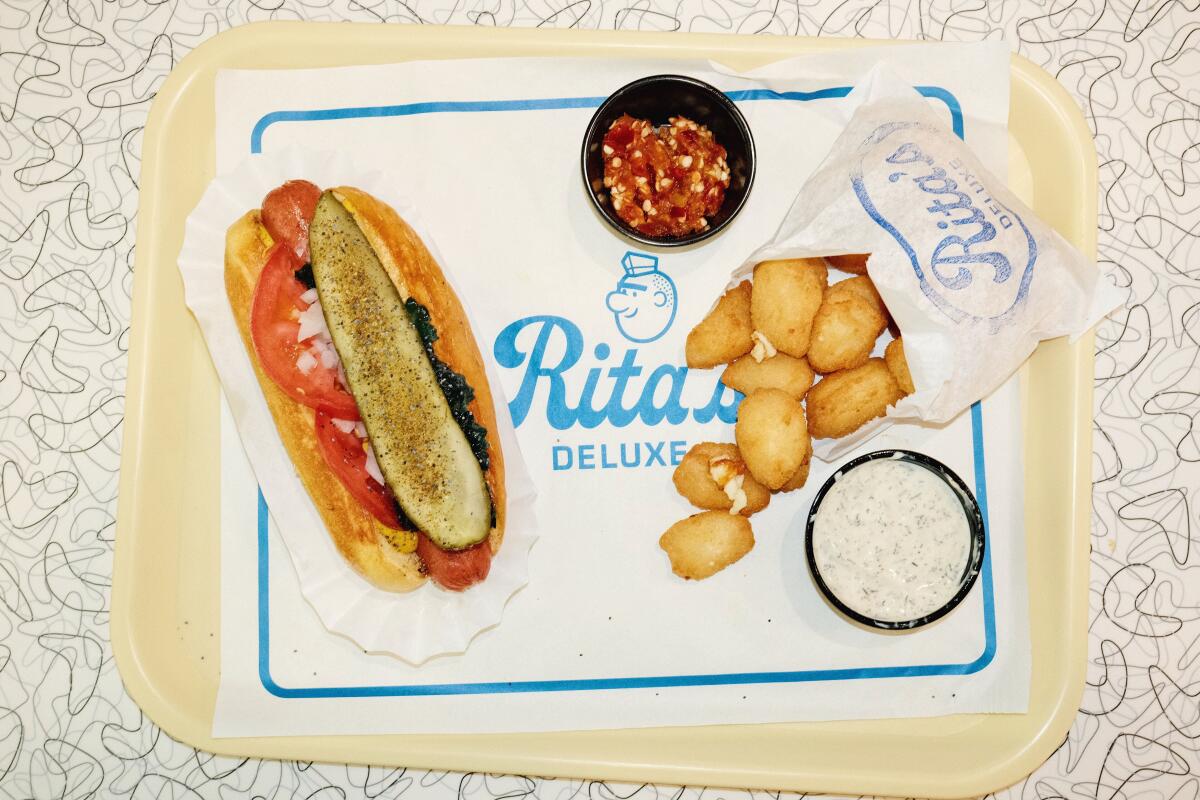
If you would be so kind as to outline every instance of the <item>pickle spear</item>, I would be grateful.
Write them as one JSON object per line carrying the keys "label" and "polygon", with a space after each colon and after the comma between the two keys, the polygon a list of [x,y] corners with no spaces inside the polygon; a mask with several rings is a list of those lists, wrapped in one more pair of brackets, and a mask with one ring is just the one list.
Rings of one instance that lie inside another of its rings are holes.
{"label": "pickle spear", "polygon": [[316,286],[331,336],[384,478],[407,516],[438,546],[446,550],[462,550],[487,538],[491,524],[491,503],[483,473],[461,428],[453,417],[418,332],[406,310],[402,298],[354,218],[328,190],[320,197],[310,229],[311,262]]}

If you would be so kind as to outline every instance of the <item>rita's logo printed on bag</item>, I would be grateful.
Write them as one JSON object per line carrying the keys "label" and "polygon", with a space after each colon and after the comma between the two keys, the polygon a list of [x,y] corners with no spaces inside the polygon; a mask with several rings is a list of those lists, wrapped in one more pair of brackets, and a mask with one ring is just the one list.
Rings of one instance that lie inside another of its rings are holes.
{"label": "rita's logo printed on bag", "polygon": [[[929,154],[949,135],[940,129],[916,123],[890,123],[877,128],[860,146],[858,162],[851,179],[855,194],[869,216],[894,238],[908,257],[923,294],[953,322],[986,322],[994,332],[1018,310],[1028,293],[1038,254],[1037,244],[1020,216],[994,198],[972,169],[959,158],[940,164]],[[913,207],[925,211],[918,221],[899,223],[895,220],[912,219]],[[901,224],[915,229],[901,231]]]}
{"label": "rita's logo printed on bag", "polygon": [[656,341],[668,331],[676,315],[677,293],[673,280],[659,269],[657,256],[630,251],[621,259],[624,272],[614,291],[608,293],[605,299],[606,308],[613,313],[618,331],[629,341],[642,344]]}

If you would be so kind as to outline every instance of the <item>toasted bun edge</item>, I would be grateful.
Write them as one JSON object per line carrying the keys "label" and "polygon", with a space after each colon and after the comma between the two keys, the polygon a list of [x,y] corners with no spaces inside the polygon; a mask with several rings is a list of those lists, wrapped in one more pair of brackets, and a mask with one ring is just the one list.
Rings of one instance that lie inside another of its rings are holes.
{"label": "toasted bun edge", "polygon": [[253,345],[250,329],[250,314],[254,291],[269,249],[256,209],[243,215],[227,230],[224,263],[224,276],[226,291],[239,332],[280,437],[304,487],[313,501],[337,549],[354,570],[375,586],[386,591],[401,592],[411,591],[427,581],[422,562],[415,552],[403,553],[386,540],[381,531],[385,530],[333,475],[318,447],[315,432],[315,411],[289,398],[263,371]]}

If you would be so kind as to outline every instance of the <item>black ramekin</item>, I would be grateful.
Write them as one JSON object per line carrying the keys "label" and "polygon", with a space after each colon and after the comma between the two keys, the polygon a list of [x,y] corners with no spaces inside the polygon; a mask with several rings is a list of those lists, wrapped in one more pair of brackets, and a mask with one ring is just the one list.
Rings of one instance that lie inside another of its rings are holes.
{"label": "black ramekin", "polygon": [[[889,631],[908,631],[928,625],[947,615],[962,602],[976,582],[982,567],[986,544],[985,527],[983,517],[975,497],[960,477],[944,464],[926,455],[908,450],[892,449],[877,451],[860,456],[844,464],[824,483],[812,502],[805,531],[805,548],[808,567],[816,586],[827,601],[842,615],[864,626]],[[946,483],[960,500],[968,522],[971,545],[958,590],[947,602],[930,613],[912,620],[895,621],[874,619],[854,610],[841,601],[825,582],[816,564],[813,543],[813,529],[820,506],[827,493],[842,475],[867,462],[881,459],[897,459],[918,465],[932,472]]]}
{"label": "black ramekin", "polygon": [[[581,163],[585,191],[602,218],[621,235],[645,245],[668,247],[690,245],[713,237],[728,225],[743,207],[751,189],[755,173],[755,147],[749,127],[738,108],[723,92],[702,81],[686,76],[665,74],[645,77],[621,87],[602,103],[589,122],[582,142]],[[709,228],[681,237],[655,237],[647,236],[627,226],[612,209],[608,190],[603,185],[604,170],[602,142],[612,123],[623,114],[646,120],[657,126],[667,124],[670,117],[683,116],[708,127],[727,152],[726,160],[730,170],[730,184],[719,212],[709,219]]]}

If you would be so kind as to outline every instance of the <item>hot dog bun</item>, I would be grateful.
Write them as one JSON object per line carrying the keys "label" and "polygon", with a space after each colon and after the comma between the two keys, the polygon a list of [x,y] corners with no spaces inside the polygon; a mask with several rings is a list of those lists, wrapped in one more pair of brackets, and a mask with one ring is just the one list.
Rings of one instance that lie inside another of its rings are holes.
{"label": "hot dog bun", "polygon": [[[233,314],[279,434],[307,492],[314,502],[339,552],[367,581],[384,590],[401,592],[415,589],[426,581],[426,570],[415,550],[393,544],[394,532],[379,524],[332,474],[319,449],[314,430],[314,411],[290,399],[262,370],[251,339],[250,318],[253,295],[271,243],[257,210],[246,213],[226,231],[225,286]],[[484,476],[494,500],[496,521],[487,538],[492,553],[498,551],[503,538],[506,513],[504,466],[493,401],[482,358],[461,305],[436,262],[414,231],[388,206],[358,189],[343,187],[333,191],[359,225],[402,297],[412,297],[427,308],[440,336],[433,346],[437,356],[465,377],[476,393],[469,410],[488,431],[489,467]]]}

